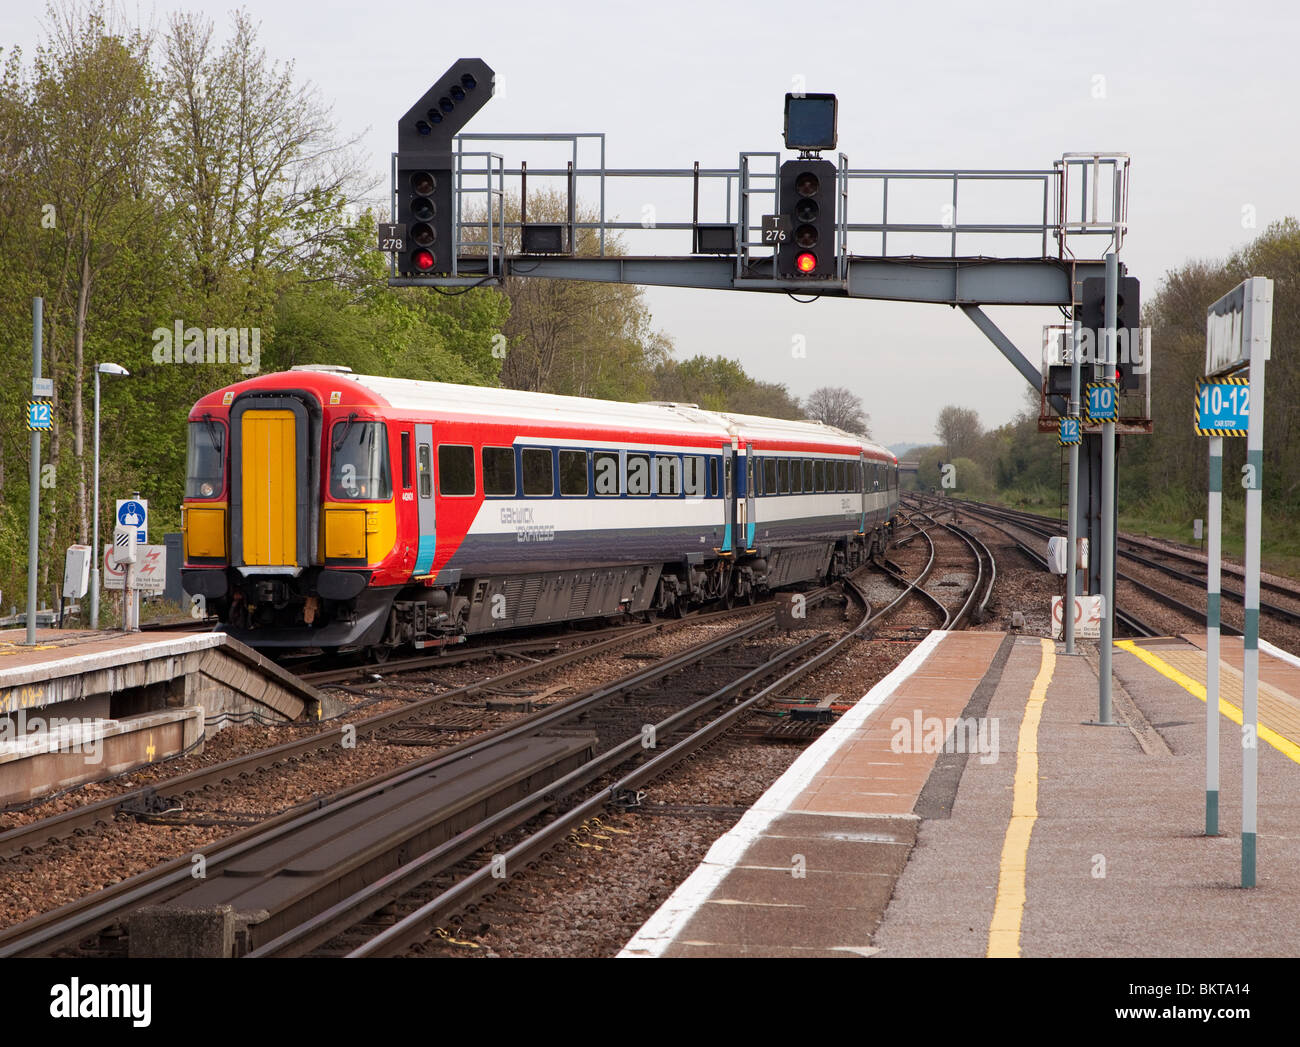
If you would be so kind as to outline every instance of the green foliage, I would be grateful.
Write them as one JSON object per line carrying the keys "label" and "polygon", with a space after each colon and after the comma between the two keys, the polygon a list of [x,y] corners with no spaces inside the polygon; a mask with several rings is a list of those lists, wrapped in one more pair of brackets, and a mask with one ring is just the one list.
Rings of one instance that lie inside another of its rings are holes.
{"label": "green foliage", "polygon": [[17,602],[25,588],[28,435],[22,418],[30,364],[32,298],[44,298],[44,374],[55,379],[55,431],[42,441],[42,462],[53,467],[53,486],[41,489],[41,602],[56,603],[64,547],[91,538],[94,365],[109,360],[128,368],[131,376],[102,378],[101,539],[109,533],[114,498],[137,490],[150,500],[152,537],[178,528],[183,489],[185,416],[199,396],[248,377],[240,362],[179,365],[155,360],[156,332],[190,327],[258,330],[261,373],[309,362],[343,363],[358,372],[476,384],[496,384],[502,363],[496,341],[509,317],[508,298],[489,288],[446,296],[421,289],[389,290],[373,216],[360,205],[374,189],[312,88],[295,81],[291,65],[267,58],[248,14],[236,12],[224,42],[202,15],[174,15],[157,34],[129,25],[115,7],[60,3],[47,9],[48,35],[30,62],[9,50],[0,66],[0,170],[7,172],[0,200],[0,358],[14,381],[0,384],[0,589]]}
{"label": "green foliage", "polygon": [[749,376],[738,362],[721,356],[713,357],[698,355],[685,361],[664,360],[656,368],[654,374],[654,399],[667,401],[696,403],[705,410],[722,410],[773,417],[794,419],[802,416],[799,401],[791,395],[784,385],[759,381]]}

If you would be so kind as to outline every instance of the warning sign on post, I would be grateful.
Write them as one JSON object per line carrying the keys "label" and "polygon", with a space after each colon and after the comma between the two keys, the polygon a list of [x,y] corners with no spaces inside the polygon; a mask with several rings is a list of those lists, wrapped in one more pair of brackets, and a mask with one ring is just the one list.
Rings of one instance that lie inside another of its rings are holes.
{"label": "warning sign on post", "polygon": [[[152,592],[161,592],[165,590],[166,576],[166,545],[142,545],[137,547],[137,561],[133,586],[137,591]],[[126,566],[118,564],[114,545],[108,543],[104,548],[104,588],[111,590],[123,590]]]}
{"label": "warning sign on post", "polygon": [[[1076,638],[1100,638],[1100,627],[1103,614],[1103,595],[1084,595],[1074,598],[1074,634]],[[1063,611],[1064,599],[1060,597],[1053,597],[1051,603],[1053,639],[1063,638]]]}

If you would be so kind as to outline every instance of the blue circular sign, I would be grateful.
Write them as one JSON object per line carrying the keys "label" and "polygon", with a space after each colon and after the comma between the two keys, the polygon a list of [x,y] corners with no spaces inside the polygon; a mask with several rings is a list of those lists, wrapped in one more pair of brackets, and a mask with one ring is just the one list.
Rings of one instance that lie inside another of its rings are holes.
{"label": "blue circular sign", "polygon": [[126,500],[118,510],[118,522],[123,526],[133,526],[142,527],[146,519],[146,513],[144,508],[139,502],[132,500]]}

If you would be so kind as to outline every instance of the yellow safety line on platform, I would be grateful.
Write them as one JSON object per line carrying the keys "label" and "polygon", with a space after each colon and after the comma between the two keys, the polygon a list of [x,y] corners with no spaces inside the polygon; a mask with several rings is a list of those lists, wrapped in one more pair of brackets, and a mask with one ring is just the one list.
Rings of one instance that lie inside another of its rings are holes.
{"label": "yellow safety line on platform", "polygon": [[[1145,663],[1204,702],[1207,698],[1207,691],[1205,686],[1147,650],[1140,647],[1130,640],[1115,641],[1116,646],[1133,654]],[[1300,745],[1259,722],[1256,737],[1266,742],[1295,762],[1300,764]],[[1245,719],[1241,710],[1220,696],[1219,701],[1219,712],[1240,726]]]}
{"label": "yellow safety line on platform", "polygon": [[1055,645],[1051,640],[1041,639],[1042,651],[1040,668],[1032,686],[1019,732],[1012,812],[1002,850],[998,888],[989,932],[988,957],[1019,957],[1021,927],[1026,897],[1026,866],[1030,839],[1037,816],[1038,759],[1037,736],[1043,707],[1055,667]]}

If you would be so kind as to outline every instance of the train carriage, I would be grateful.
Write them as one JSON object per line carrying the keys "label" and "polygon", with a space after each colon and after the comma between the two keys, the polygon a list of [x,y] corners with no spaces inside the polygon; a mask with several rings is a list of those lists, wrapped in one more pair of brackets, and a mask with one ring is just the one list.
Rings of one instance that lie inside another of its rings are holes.
{"label": "train carriage", "polygon": [[390,648],[400,644],[432,645],[473,634],[559,621],[656,610],[674,614],[705,600],[750,600],[763,591],[836,575],[862,562],[880,541],[897,505],[897,462],[890,452],[826,425],[711,412],[686,404],[633,404],[350,374],[345,368],[310,366],[251,379],[207,395],[191,411],[184,520],[186,592],[200,595],[228,631],[257,647]]}

